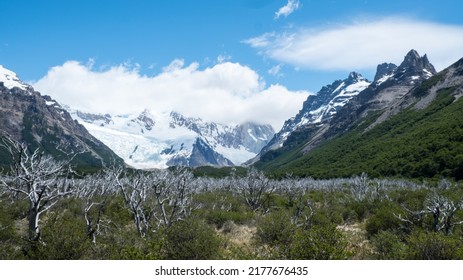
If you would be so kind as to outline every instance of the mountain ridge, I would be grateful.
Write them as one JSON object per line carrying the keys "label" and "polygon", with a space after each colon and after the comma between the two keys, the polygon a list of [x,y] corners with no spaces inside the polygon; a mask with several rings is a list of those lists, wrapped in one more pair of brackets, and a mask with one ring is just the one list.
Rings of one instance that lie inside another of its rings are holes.
{"label": "mountain ridge", "polygon": [[[20,80],[15,73],[0,66],[0,134],[2,138],[8,138],[21,143],[25,143],[30,151],[37,149],[53,156],[58,160],[65,159],[72,155],[74,156],[73,163],[82,167],[100,168],[104,166],[122,163],[121,159],[100,141],[89,134],[83,126],[74,121],[66,110],[50,97],[42,94]],[[11,160],[8,156],[6,151],[2,151],[3,156],[0,160],[0,165],[9,165]]]}
{"label": "mountain ridge", "polygon": [[226,125],[213,122],[206,122],[199,118],[186,117],[177,112],[152,112],[146,109],[141,113],[125,115],[93,114],[71,110],[73,118],[83,124],[91,133],[109,146],[132,167],[145,169],[156,168],[166,168],[170,166],[185,166],[189,167],[208,166],[231,166],[238,165],[252,157],[270,140],[274,133],[271,125],[260,125],[249,122],[238,125]]}
{"label": "mountain ridge", "polygon": [[398,176],[421,177],[447,176],[459,179],[458,175],[463,163],[463,159],[460,155],[463,151],[461,144],[463,122],[461,112],[461,96],[463,96],[463,59],[436,74],[426,55],[421,58],[416,51],[410,50],[399,67],[390,67],[389,71],[383,71],[382,77],[376,77],[374,82],[342,108],[324,127],[320,128],[310,125],[295,131],[283,148],[266,154],[254,165],[269,172],[282,175],[289,171],[300,176],[333,177],[351,176],[366,172],[374,176]]}

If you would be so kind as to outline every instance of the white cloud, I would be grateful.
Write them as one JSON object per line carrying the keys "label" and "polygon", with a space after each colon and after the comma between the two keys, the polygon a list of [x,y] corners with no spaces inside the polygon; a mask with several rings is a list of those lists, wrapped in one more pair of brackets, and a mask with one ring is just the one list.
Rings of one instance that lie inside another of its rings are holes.
{"label": "white cloud", "polygon": [[298,68],[324,70],[351,70],[374,69],[377,64],[384,62],[400,63],[407,52],[412,49],[416,49],[422,56],[425,52],[438,71],[456,61],[463,56],[463,26],[458,26],[441,24],[397,17],[389,17],[384,19],[353,22],[348,24],[332,26],[328,28],[305,28],[293,32],[275,33],[266,33],[260,36],[243,41],[259,51],[260,53],[277,61],[290,64]]}
{"label": "white cloud", "polygon": [[280,85],[273,85],[266,87],[261,77],[253,70],[238,63],[224,62],[205,69],[199,69],[199,63],[185,64],[184,60],[176,59],[164,68],[162,72],[152,77],[141,75],[138,66],[123,65],[111,67],[102,71],[93,70],[93,62],[86,64],[74,61],[68,61],[62,65],[51,68],[45,77],[33,84],[34,88],[62,103],[77,109],[95,113],[125,114],[138,113],[146,108],[155,112],[176,111],[191,117],[200,117],[205,120],[226,123],[238,123],[246,121],[254,121],[260,123],[270,123],[277,131],[281,127],[284,121],[297,113],[309,93],[305,91],[294,92]]}
{"label": "white cloud", "polygon": [[275,19],[277,19],[281,17],[282,16],[288,17],[291,14],[296,10],[300,8],[300,5],[299,0],[288,0],[288,3],[284,6],[280,8],[276,13],[275,11]]}

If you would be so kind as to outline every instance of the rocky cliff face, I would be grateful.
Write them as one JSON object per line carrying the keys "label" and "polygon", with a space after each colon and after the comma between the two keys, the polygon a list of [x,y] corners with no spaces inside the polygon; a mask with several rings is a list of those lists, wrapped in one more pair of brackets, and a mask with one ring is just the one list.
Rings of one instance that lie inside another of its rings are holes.
{"label": "rocky cliff face", "polygon": [[[403,61],[399,66],[389,63],[383,63],[378,66],[374,81],[370,83],[363,82],[362,87],[343,103],[335,109],[328,110],[329,114],[325,114],[326,118],[307,118],[307,116],[321,116],[314,113],[327,112],[330,103],[326,104],[326,99],[335,100],[341,97],[336,94],[337,86],[343,84],[339,81],[335,81],[332,85],[324,87],[315,97],[309,97],[299,114],[286,122],[283,128],[262,151],[260,155],[261,160],[269,162],[294,148],[303,145],[302,153],[306,153],[316,146],[325,141],[352,129],[353,125],[373,112],[384,112],[370,128],[383,121],[404,108],[402,104],[412,90],[437,73],[425,54],[422,58],[415,50],[411,50],[405,57]],[[351,81],[362,81],[358,79],[354,79],[355,75],[351,74],[344,84]],[[280,149],[274,152],[270,151]]]}
{"label": "rocky cliff face", "polygon": [[[122,163],[119,157],[114,154],[110,149],[101,142],[92,136],[84,127],[73,120],[69,113],[54,100],[47,96],[43,96],[38,92],[34,91],[32,87],[24,83],[12,72],[0,66],[0,135],[11,137],[15,140],[21,142],[26,143],[30,149],[34,150],[39,147],[44,153],[49,153],[58,159],[62,159],[70,155],[79,154],[75,158],[75,163],[81,165],[85,165],[97,167],[107,164],[118,163]],[[2,164],[8,164],[5,159]]]}
{"label": "rocky cliff face", "polygon": [[293,132],[304,127],[310,126],[321,127],[336,115],[339,110],[349,103],[349,101],[370,85],[369,81],[356,72],[352,72],[345,80],[335,80],[332,84],[325,86],[314,96],[310,96],[303,104],[302,108],[296,116],[286,121],[282,128],[262,150],[258,157],[249,162],[257,161],[259,156],[266,153],[267,151],[277,149],[283,146],[283,144]]}

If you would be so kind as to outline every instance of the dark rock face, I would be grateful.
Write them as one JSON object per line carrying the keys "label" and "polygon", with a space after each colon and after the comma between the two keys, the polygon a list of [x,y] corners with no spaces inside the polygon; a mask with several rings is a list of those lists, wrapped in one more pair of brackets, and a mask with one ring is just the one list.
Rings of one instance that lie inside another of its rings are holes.
{"label": "dark rock face", "polygon": [[[377,71],[374,82],[354,96],[343,106],[339,107],[336,112],[324,120],[318,123],[312,121],[302,125],[295,126],[294,123],[301,123],[301,115],[307,117],[308,108],[315,109],[311,105],[318,105],[323,103],[322,96],[328,96],[334,93],[332,89],[341,84],[340,81],[335,81],[332,85],[322,88],[316,98],[310,97],[304,104],[303,108],[297,116],[287,121],[282,131],[278,132],[275,137],[262,151],[260,156],[268,159],[270,157],[264,155],[272,144],[277,148],[284,150],[289,147],[305,143],[303,152],[308,152],[314,147],[327,140],[336,136],[344,133],[352,129],[353,125],[366,116],[371,112],[376,112],[383,110],[393,113],[397,112],[401,109],[400,105],[411,91],[436,73],[435,69],[426,56],[420,57],[416,50],[412,50],[405,56],[404,60],[398,67],[390,63],[385,63],[378,65]],[[388,118],[390,114],[384,114],[378,119],[378,123]],[[350,79],[355,80],[355,75],[350,75],[346,82]],[[274,144],[279,142],[281,146],[276,146]],[[284,139],[280,135],[287,135]],[[291,137],[295,132],[297,136]],[[278,152],[274,152],[270,154],[278,154]],[[276,138],[280,136],[280,140]]]}
{"label": "dark rock face", "polygon": [[[74,154],[78,154],[74,161],[76,165],[99,167],[104,165],[117,163],[122,164],[122,160],[101,142],[88,133],[86,129],[71,118],[70,114],[55,101],[48,96],[43,96],[38,92],[35,91],[29,86],[25,89],[17,87],[9,88],[5,87],[3,83],[0,83],[0,136],[8,136],[19,142],[26,143],[30,149],[34,150],[39,147],[44,153],[50,154],[59,160]],[[2,164],[8,164],[6,161]]]}
{"label": "dark rock face", "polygon": [[376,73],[374,78],[374,82],[376,82],[388,74],[389,74],[397,68],[397,65],[396,65],[392,63],[381,63],[383,64],[379,64],[377,67]]}
{"label": "dark rock face", "polygon": [[172,158],[166,165],[173,166],[186,166],[190,167],[209,166],[233,166],[234,164],[229,160],[214,150],[209,143],[208,143],[203,139],[197,138],[193,146],[193,149],[189,157],[182,157],[180,156]]}
{"label": "dark rock face", "polygon": [[341,108],[345,106],[353,98],[371,83],[361,75],[355,72],[351,72],[345,80],[335,80],[332,84],[322,87],[316,95],[308,97],[304,102],[302,108],[295,117],[286,120],[282,128],[261,151],[257,158],[250,161],[251,163],[270,150],[276,149],[282,146],[283,144],[292,133],[307,126],[312,126],[316,128],[321,126],[335,116]]}

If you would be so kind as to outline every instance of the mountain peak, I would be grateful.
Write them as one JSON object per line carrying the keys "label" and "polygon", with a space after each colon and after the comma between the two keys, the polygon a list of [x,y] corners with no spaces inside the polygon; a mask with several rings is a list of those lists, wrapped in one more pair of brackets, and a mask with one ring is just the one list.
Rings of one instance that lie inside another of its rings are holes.
{"label": "mountain peak", "polygon": [[379,64],[377,67],[376,73],[374,78],[374,82],[376,82],[385,76],[389,74],[397,68],[397,65],[396,65],[392,63],[381,63],[383,64]]}
{"label": "mountain peak", "polygon": [[20,89],[26,90],[31,87],[21,81],[18,77],[17,74],[12,71],[5,68],[1,65],[0,66],[0,80],[6,88],[11,89],[15,87],[22,88]]}
{"label": "mountain peak", "polygon": [[356,72],[350,72],[350,73],[346,81],[350,82],[354,82],[362,80],[364,80],[364,77],[360,74]]}
{"label": "mountain peak", "polygon": [[406,71],[407,69],[422,70],[426,70],[430,72],[430,73],[435,75],[436,71],[434,67],[429,61],[426,54],[422,57],[420,57],[420,56],[416,50],[413,49],[408,52],[403,61],[398,68],[401,70]]}

